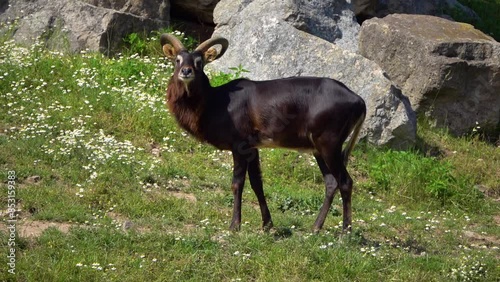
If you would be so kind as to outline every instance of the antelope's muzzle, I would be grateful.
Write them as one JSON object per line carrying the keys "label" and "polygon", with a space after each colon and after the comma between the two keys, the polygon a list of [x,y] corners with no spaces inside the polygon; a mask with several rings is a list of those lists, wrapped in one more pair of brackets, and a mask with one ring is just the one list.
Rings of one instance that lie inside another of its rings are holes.
{"label": "antelope's muzzle", "polygon": [[182,67],[180,71],[178,76],[180,80],[187,82],[188,81],[192,80],[194,77],[194,72],[192,67]]}

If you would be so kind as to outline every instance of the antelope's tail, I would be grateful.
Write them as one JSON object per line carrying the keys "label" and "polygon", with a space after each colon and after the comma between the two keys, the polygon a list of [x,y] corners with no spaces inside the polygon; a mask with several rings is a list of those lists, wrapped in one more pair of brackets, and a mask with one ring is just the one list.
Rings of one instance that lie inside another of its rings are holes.
{"label": "antelope's tail", "polygon": [[352,132],[351,138],[349,140],[347,144],[342,152],[343,162],[344,160],[344,165],[347,166],[349,156],[356,143],[363,124],[366,116],[366,111],[363,112],[363,113],[358,119],[356,123]]}

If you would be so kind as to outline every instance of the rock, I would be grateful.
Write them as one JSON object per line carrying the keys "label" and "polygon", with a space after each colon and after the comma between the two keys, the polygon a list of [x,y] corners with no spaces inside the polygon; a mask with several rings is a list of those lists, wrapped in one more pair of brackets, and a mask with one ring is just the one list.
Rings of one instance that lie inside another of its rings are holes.
{"label": "rock", "polygon": [[75,0],[62,0],[58,1],[42,0],[19,0],[11,4],[0,16],[0,22],[12,21],[17,18],[17,28],[14,34],[14,40],[29,45],[39,38],[50,47],[58,49],[66,49],[72,51],[77,51],[88,49],[109,54],[115,52],[123,43],[123,38],[127,35],[134,32],[147,32],[158,29],[167,25],[168,21],[154,20],[148,19],[125,12],[99,7]]}
{"label": "rock", "polygon": [[288,7],[284,6],[276,6],[278,13],[283,13],[285,21],[291,22],[294,27],[338,45],[345,49],[356,52],[358,46],[357,39],[359,30],[359,26],[355,20],[354,13],[352,10],[352,5],[348,2],[344,0],[297,0],[290,3]]}
{"label": "rock", "polygon": [[368,112],[363,134],[370,142],[380,145],[386,145],[398,148],[406,148],[414,144],[416,132],[416,119],[409,103],[384,75],[382,70],[374,63],[353,52],[343,49],[338,46],[320,38],[299,30],[287,19],[290,9],[277,8],[280,1],[272,1],[258,0],[250,2],[246,1],[230,1],[222,0],[214,11],[214,20],[218,24],[214,36],[223,36],[229,40],[230,45],[225,55],[207,67],[215,71],[229,72],[228,68],[240,65],[251,72],[245,74],[249,79],[262,80],[273,79],[294,76],[317,76],[334,78],[341,81],[365,99],[368,107]]}
{"label": "rock", "polygon": [[381,19],[374,19],[364,22],[360,35],[360,51],[363,56],[378,63],[396,85],[408,97],[413,108],[420,114],[428,116],[435,120],[438,126],[449,128],[451,133],[458,135],[468,133],[479,124],[482,128],[497,130],[500,123],[500,44],[470,25],[430,16],[412,15],[391,15]]}
{"label": "rock", "polygon": [[243,0],[234,1],[226,0],[221,0],[214,11],[214,18],[218,28],[230,28],[234,25],[242,25],[247,29],[244,29],[244,34],[255,33],[254,29],[259,27],[251,25],[265,19],[258,19],[267,17],[270,22],[277,21],[285,21],[296,28],[336,44],[342,48],[356,52],[358,48],[357,39],[359,30],[359,26],[355,20],[351,4],[344,0],[302,0],[286,1],[272,0],[268,1],[262,0],[255,0],[251,1]]}
{"label": "rock", "polygon": [[214,24],[213,17],[213,11],[216,5],[220,0],[170,0],[172,7],[172,18],[195,20],[194,21],[212,25]]}
{"label": "rock", "polygon": [[110,9],[125,13],[130,13],[135,15],[141,17],[154,20],[158,20],[162,21],[169,22],[170,18],[170,0],[82,0],[82,2],[85,2],[94,6]]}

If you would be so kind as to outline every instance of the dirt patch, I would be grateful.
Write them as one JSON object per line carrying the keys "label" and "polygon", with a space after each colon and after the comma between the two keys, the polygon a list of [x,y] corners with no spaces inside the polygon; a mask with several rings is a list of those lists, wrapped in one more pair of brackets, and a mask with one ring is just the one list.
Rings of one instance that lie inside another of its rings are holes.
{"label": "dirt patch", "polygon": [[176,191],[174,192],[169,192],[169,194],[176,198],[181,199],[187,200],[189,202],[196,202],[197,200],[197,198],[192,194]]}
{"label": "dirt patch", "polygon": [[483,235],[470,231],[464,231],[464,236],[470,241],[474,244],[477,244],[491,246],[500,246],[500,239],[496,237]]}
{"label": "dirt patch", "polygon": [[172,191],[180,191],[180,190],[191,186],[191,180],[185,177],[183,178],[179,178],[169,179],[166,184],[166,186],[167,190]]}
{"label": "dirt patch", "polygon": [[494,220],[498,226],[499,224],[500,226],[500,215],[496,215],[494,216]]}
{"label": "dirt patch", "polygon": [[[24,221],[18,221],[16,225],[16,230],[20,237],[28,238],[29,237],[38,237],[47,229],[53,227],[64,233],[69,232],[69,229],[74,225],[69,223],[65,223],[45,221],[37,221],[28,220]],[[7,225],[1,222],[0,226],[0,230],[7,231]]]}
{"label": "dirt patch", "polygon": [[41,181],[41,177],[37,175],[35,175],[33,176],[28,177],[25,179],[25,183],[31,185],[39,183]]}

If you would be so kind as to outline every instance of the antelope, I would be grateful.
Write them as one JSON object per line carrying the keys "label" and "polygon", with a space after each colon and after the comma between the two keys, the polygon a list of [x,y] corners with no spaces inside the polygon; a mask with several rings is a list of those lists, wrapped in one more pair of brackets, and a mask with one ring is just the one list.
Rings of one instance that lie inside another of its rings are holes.
{"label": "antelope", "polygon": [[[234,164],[231,189],[234,199],[230,230],[240,231],[242,194],[247,173],[260,207],[263,229],[268,230],[273,227],[271,215],[264,195],[258,148],[265,147],[277,147],[312,151],[320,169],[325,183],[325,198],[313,227],[314,232],[321,230],[337,190],[340,190],[343,206],[343,231],[351,230],[352,217],[351,202],[353,181],[346,169],[349,155],[355,144],[366,115],[366,106],[364,100],[339,81],[327,78],[311,77],[294,77],[263,81],[254,81],[246,79],[237,79],[218,87],[211,87],[209,80],[204,71],[205,65],[221,57],[228,48],[229,42],[225,38],[219,37],[207,39],[190,53],[177,38],[170,34],[162,34],[160,40],[164,55],[174,61],[174,71],[167,88],[167,104],[170,112],[176,119],[179,125],[198,140],[212,145],[218,149],[231,151]],[[343,144],[352,132],[351,137],[343,150]]]}

